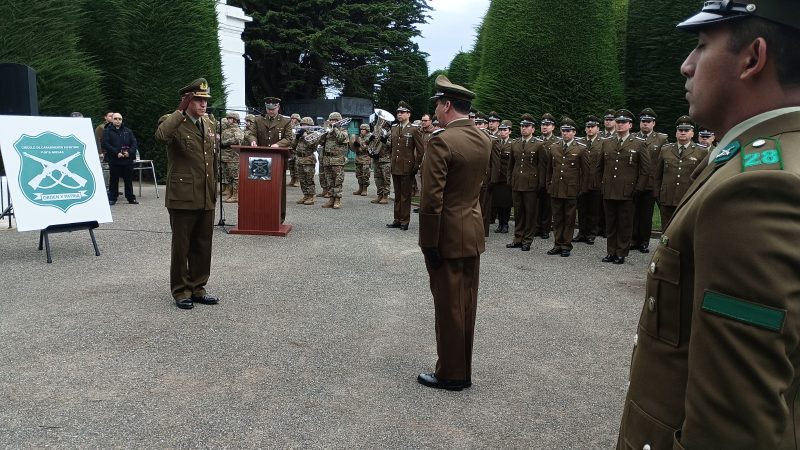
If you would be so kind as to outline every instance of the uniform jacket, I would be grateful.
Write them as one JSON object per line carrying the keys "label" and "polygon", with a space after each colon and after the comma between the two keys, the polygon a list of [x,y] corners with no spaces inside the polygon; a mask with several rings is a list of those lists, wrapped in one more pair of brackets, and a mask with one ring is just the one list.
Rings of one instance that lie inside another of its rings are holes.
{"label": "uniform jacket", "polygon": [[602,174],[598,169],[600,165],[598,160],[601,158],[602,154],[603,139],[598,135],[592,140],[585,138],[580,139],[587,145],[584,150],[587,156],[589,165],[589,170],[586,171],[582,186],[584,187],[584,191],[595,191],[601,188]]}
{"label": "uniform jacket", "polygon": [[296,163],[303,165],[315,165],[317,161],[315,150],[317,145],[316,143],[311,144],[301,138],[299,138],[293,141],[294,151],[296,159]]}
{"label": "uniform jacket", "polygon": [[493,144],[490,167],[491,171],[490,180],[492,184],[508,184],[508,171],[512,140],[507,138],[506,142],[499,138]]}
{"label": "uniform jacket", "polygon": [[226,121],[222,123],[223,129],[221,135],[221,150],[222,148],[221,160],[225,162],[237,163],[239,160],[239,153],[235,150],[231,149],[231,145],[241,145],[244,138],[244,132],[240,129],[238,125],[228,125]]}
{"label": "uniform jacket", "polygon": [[492,145],[492,149],[489,160],[487,165],[486,172],[484,178],[482,182],[482,189],[487,189],[491,182],[491,178],[492,174],[495,170],[493,164],[495,160],[492,156],[495,153],[499,153],[500,149],[500,144],[499,139],[490,133],[488,129],[483,129],[480,131],[484,132],[491,141]]}
{"label": "uniform jacket", "polygon": [[584,190],[582,183],[589,169],[588,155],[585,151],[586,144],[574,139],[568,146],[563,142],[551,144],[547,153],[548,155],[546,178],[547,191],[551,198],[574,199]]}
{"label": "uniform jacket", "polygon": [[632,357],[629,388],[622,418],[617,449],[640,449],[647,443],[654,449],[797,449],[800,424],[798,389],[800,385],[800,253],[794,245],[800,238],[800,108],[786,108],[770,119],[765,113],[733,128],[719,143],[723,149],[706,167],[680,202],[648,266],[645,298]]}
{"label": "uniform jacket", "polygon": [[441,258],[464,258],[477,256],[485,250],[484,225],[479,203],[480,185],[490,158],[491,142],[486,134],[477,129],[471,120],[464,118],[452,121],[441,131],[437,131],[430,139],[423,168],[420,210],[419,246],[423,248],[438,248]]}
{"label": "uniform jacket", "polygon": [[418,154],[417,144],[420,138],[416,136],[417,128],[412,127],[410,123],[403,126],[396,124],[392,126],[386,145],[391,153],[391,171],[392,175],[410,175],[418,170]]}
{"label": "uniform jacket", "polygon": [[417,165],[421,166],[424,156],[427,145],[431,137],[435,127],[430,126],[427,130],[421,127],[417,129],[415,134],[417,141],[416,147],[417,151]]}
{"label": "uniform jacket", "polygon": [[[103,147],[105,150],[105,161],[110,165],[132,165],[135,159],[138,148],[138,144],[134,134],[131,130],[124,126],[117,128],[112,124],[104,128],[103,141]],[[118,155],[123,151],[123,147],[127,147],[128,153],[128,157],[119,159]]]}
{"label": "uniform jacket", "polygon": [[366,137],[362,137],[359,135],[355,135],[351,137],[351,149],[355,152],[356,156],[355,161],[357,164],[368,165],[372,163],[372,159],[369,154],[368,149],[368,139],[370,135],[368,133]]}
{"label": "uniform jacket", "polygon": [[630,133],[622,144],[618,144],[618,137],[604,138],[602,146],[602,155],[598,160],[598,169],[602,174],[602,183],[601,187],[603,199],[612,200],[631,200],[635,191],[644,191],[649,182],[649,155],[646,149],[644,140]]}
{"label": "uniform jacket", "polygon": [[511,145],[511,150],[509,156],[508,168],[509,172],[507,177],[510,182],[512,190],[519,191],[536,191],[545,187],[547,156],[542,140],[532,137],[527,141],[521,138],[515,140]]}
{"label": "uniform jacket", "polygon": [[668,144],[662,147],[654,173],[656,192],[660,204],[667,206],[676,206],[691,184],[691,174],[706,157],[708,153],[705,148],[691,141],[679,157],[678,143]]}
{"label": "uniform jacket", "polygon": [[200,131],[190,118],[178,111],[166,116],[156,129],[155,140],[166,145],[168,162],[166,194],[165,204],[167,208],[190,210],[213,210],[216,199],[217,187],[215,175],[216,158],[215,151],[215,122],[207,117],[199,118],[203,122],[204,134]]}
{"label": "uniform jacket", "polygon": [[291,120],[277,113],[276,118],[272,119],[267,116],[256,116],[255,121],[255,133],[256,141],[258,146],[269,146],[276,144],[280,147],[290,147],[294,137],[293,130],[291,124]]}
{"label": "uniform jacket", "polygon": [[338,127],[334,127],[319,140],[319,145],[323,147],[323,165],[342,166],[346,163],[346,156],[348,149],[349,137],[347,131]]}
{"label": "uniform jacket", "polygon": [[110,123],[104,121],[95,128],[95,136],[98,152],[100,154],[106,154],[102,144],[103,140],[103,136],[105,128]]}
{"label": "uniform jacket", "polygon": [[662,146],[668,143],[668,138],[666,134],[653,131],[648,135],[644,135],[641,131],[634,134],[634,136],[645,140],[645,144],[649,154],[650,166],[648,170],[650,175],[648,184],[646,190],[656,190],[655,176],[655,167],[657,163],[660,152]]}

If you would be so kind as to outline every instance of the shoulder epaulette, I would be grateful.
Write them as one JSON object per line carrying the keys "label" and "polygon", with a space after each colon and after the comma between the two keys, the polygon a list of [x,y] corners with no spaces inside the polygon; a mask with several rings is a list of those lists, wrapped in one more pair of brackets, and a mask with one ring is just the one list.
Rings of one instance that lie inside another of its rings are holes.
{"label": "shoulder epaulette", "polygon": [[444,127],[439,129],[435,130],[432,133],[431,131],[431,136],[435,136],[445,131]]}
{"label": "shoulder epaulette", "polygon": [[694,143],[692,144],[696,146],[697,147],[698,147],[706,149],[708,148],[708,146],[700,143]]}
{"label": "shoulder epaulette", "polygon": [[574,141],[579,145],[585,147],[589,146],[588,145],[587,143],[580,141],[576,141],[578,140]]}
{"label": "shoulder epaulette", "polygon": [[634,138],[639,140],[642,141],[646,141],[646,139],[640,136],[634,136]]}
{"label": "shoulder epaulette", "polygon": [[668,135],[665,133],[657,132],[657,135],[661,137],[668,138]]}
{"label": "shoulder epaulette", "polygon": [[391,126],[393,128],[394,128],[399,126],[400,125],[396,123]]}
{"label": "shoulder epaulette", "polygon": [[600,139],[604,140],[608,140],[613,138],[613,136],[600,136]]}
{"label": "shoulder epaulette", "polygon": [[534,137],[533,139],[539,142],[544,142],[545,139],[540,136],[536,136],[538,137]]}

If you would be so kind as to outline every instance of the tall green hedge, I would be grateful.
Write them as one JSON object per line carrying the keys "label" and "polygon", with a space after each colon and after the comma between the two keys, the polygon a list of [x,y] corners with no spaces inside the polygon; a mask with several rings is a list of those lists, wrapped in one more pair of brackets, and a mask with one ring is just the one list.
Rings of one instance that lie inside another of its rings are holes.
{"label": "tall green hedge", "polygon": [[484,111],[495,110],[504,118],[518,119],[525,111],[540,117],[544,112],[550,112],[558,118],[565,114],[579,121],[588,114],[599,114],[606,108],[620,106],[624,99],[616,47],[617,33],[613,9],[615,0],[592,0],[577,8],[574,3],[555,0],[493,0],[481,25],[479,73],[474,85],[476,95],[475,107]]}
{"label": "tall green hedge", "polygon": [[37,85],[40,115],[67,116],[74,111],[82,112],[84,116],[97,116],[105,106],[105,97],[101,87],[101,72],[94,64],[92,57],[81,50],[78,29],[83,16],[79,4],[68,0],[47,0],[34,2],[2,1],[0,7],[0,62],[24,64],[32,67],[37,73]]}
{"label": "tall green hedge", "polygon": [[469,52],[458,52],[452,60],[447,70],[448,78],[451,82],[461,85],[469,89],[471,87],[473,80],[472,65],[473,67],[473,54]]}
{"label": "tall green hedge", "polygon": [[695,0],[630,0],[627,36],[626,69],[625,81],[628,107],[636,114],[647,106],[653,108],[658,115],[657,125],[658,129],[672,135],[676,118],[688,113],[688,105],[685,99],[684,78],[680,73],[680,65],[696,43],[696,38],[693,34],[680,31],[675,28],[676,24],[698,9],[699,3]]}

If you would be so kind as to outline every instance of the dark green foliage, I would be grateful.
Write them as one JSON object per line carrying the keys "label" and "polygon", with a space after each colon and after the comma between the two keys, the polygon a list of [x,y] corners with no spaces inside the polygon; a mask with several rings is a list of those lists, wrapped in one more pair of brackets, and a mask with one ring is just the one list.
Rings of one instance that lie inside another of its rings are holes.
{"label": "dark green foliage", "polygon": [[[134,131],[138,139],[143,157],[156,160],[158,171],[163,175],[166,171],[166,154],[164,149],[155,143],[154,136],[160,115],[174,111],[180,100],[178,89],[201,77],[208,79],[212,96],[209,106],[225,107],[225,94],[222,87],[221,57],[217,33],[218,24],[213,0],[174,0],[168,3],[157,0],[140,0],[128,3],[120,20],[122,25],[121,40],[127,44],[122,50],[131,58],[120,72],[121,79],[117,87],[121,92],[122,99],[120,106],[126,125]],[[225,113],[217,112],[217,118]]]}
{"label": "dark green foliage", "polygon": [[439,74],[443,75],[448,76],[448,71],[445,69],[439,69],[431,73],[428,77],[428,86],[427,91],[429,95],[427,96],[432,97],[436,93],[435,80]]}
{"label": "dark green foliage", "polygon": [[558,118],[566,114],[579,122],[588,114],[598,114],[610,106],[620,106],[624,99],[622,81],[617,60],[615,18],[611,12],[616,0],[596,0],[577,9],[574,3],[555,0],[493,0],[479,30],[479,72],[473,86],[477,96],[473,106],[484,111],[494,110],[516,123],[522,113],[528,112],[538,117],[548,111]]}
{"label": "dark green foliage", "polygon": [[[415,25],[424,22],[428,9],[427,0],[414,0],[399,2],[392,0],[350,0],[346,1],[308,0],[301,2],[288,2],[276,0],[239,0],[231,3],[241,7],[255,19],[246,29],[244,36],[248,57],[247,78],[250,104],[260,105],[266,95],[275,95],[287,99],[306,99],[323,97],[327,84],[340,89],[343,95],[373,98],[376,84],[386,84],[389,74],[401,74],[418,69],[416,58],[407,58],[408,53],[421,53],[411,42],[411,38],[420,34]],[[406,80],[398,80],[399,85],[407,84]],[[405,63],[411,64],[406,68],[399,66]]]}
{"label": "dark green foliage", "polygon": [[32,67],[37,73],[37,84],[40,115],[67,116],[73,111],[80,111],[87,117],[97,117],[105,105],[105,99],[101,90],[101,77],[90,56],[80,50],[77,27],[82,18],[78,4],[67,0],[49,0],[34,2],[5,1],[0,3],[0,62],[24,64]]}
{"label": "dark green foliage", "polygon": [[[696,0],[631,0],[629,9],[627,57],[626,85],[627,105],[632,112],[637,113],[647,106],[653,108],[658,115],[657,128],[673,136],[675,119],[688,112],[688,104],[685,99],[684,78],[680,73],[680,66],[695,44],[697,39],[693,34],[677,30],[674,26],[699,8]],[[648,20],[636,20],[635,17],[648,17]]]}
{"label": "dark green foliage", "polygon": [[451,61],[447,71],[448,79],[452,82],[463,86],[470,89],[473,81],[473,75],[472,71],[473,61],[473,53],[459,52],[455,56]]}
{"label": "dark green foliage", "polygon": [[428,92],[428,67],[424,54],[418,51],[400,52],[389,64],[386,79],[377,95],[376,104],[378,108],[385,109],[393,113],[400,100],[408,102],[412,109],[412,119],[418,118],[426,112],[432,113],[431,103],[428,99],[433,95]]}

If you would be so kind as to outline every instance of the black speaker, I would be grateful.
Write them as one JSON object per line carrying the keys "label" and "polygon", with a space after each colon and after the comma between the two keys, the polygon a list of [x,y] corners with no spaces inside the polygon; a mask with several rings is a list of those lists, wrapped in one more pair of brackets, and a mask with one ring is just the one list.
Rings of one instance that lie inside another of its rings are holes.
{"label": "black speaker", "polygon": [[38,100],[36,80],[36,72],[30,67],[22,64],[6,63],[0,64],[0,115],[25,115],[38,116]]}

